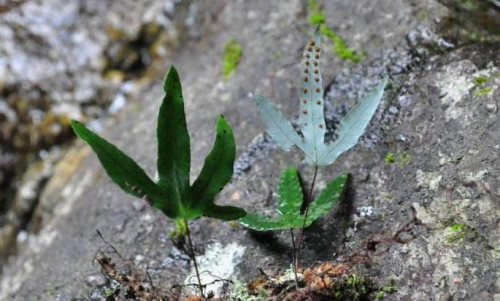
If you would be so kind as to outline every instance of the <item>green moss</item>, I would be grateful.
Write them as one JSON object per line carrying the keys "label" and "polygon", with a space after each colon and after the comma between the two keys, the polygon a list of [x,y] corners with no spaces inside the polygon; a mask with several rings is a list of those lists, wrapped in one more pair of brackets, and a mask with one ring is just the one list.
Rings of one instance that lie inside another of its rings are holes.
{"label": "green moss", "polygon": [[492,91],[492,87],[485,87],[478,89],[475,94],[477,95],[475,96],[483,96],[488,94]]}
{"label": "green moss", "polygon": [[449,243],[455,243],[460,241],[464,238],[465,238],[469,230],[463,223],[456,223],[458,224],[453,224],[448,227],[448,228],[451,232],[451,234],[447,236],[446,241]]}
{"label": "green moss", "polygon": [[495,72],[491,74],[494,78],[500,78],[500,72]]}
{"label": "green moss", "polygon": [[386,294],[390,294],[396,292],[398,288],[395,283],[395,281],[393,278],[389,278],[386,285],[382,286],[379,290],[375,295],[375,297],[377,300],[381,300],[385,298],[386,296]]}
{"label": "green moss", "polygon": [[394,153],[390,152],[386,154],[385,159],[385,163],[388,164],[394,164],[395,162],[395,157]]}
{"label": "green moss", "polygon": [[223,75],[225,80],[229,80],[229,77],[239,64],[240,59],[242,55],[242,46],[238,44],[235,39],[230,39],[224,44],[223,65]]}
{"label": "green moss", "polygon": [[360,62],[365,54],[363,53],[359,53],[347,47],[345,40],[340,37],[336,32],[329,28],[326,24],[326,16],[317,3],[316,0],[309,0],[308,2],[309,22],[313,25],[320,27],[320,31],[322,35],[327,37],[334,45],[334,53],[340,58],[344,60],[348,60],[356,63]]}
{"label": "green moss", "polygon": [[394,279],[393,278],[389,278],[387,281],[387,284],[381,288],[382,291],[386,293],[393,293],[397,291],[398,287],[397,287]]}
{"label": "green moss", "polygon": [[364,56],[362,53],[358,53],[352,49],[348,48],[344,40],[332,30],[324,24],[320,25],[320,30],[322,34],[330,39],[334,45],[334,51],[336,55],[340,58],[345,60],[349,60],[355,63],[359,63]]}
{"label": "green moss", "polygon": [[487,82],[488,78],[486,75],[481,75],[474,78],[474,84],[477,85],[481,85]]}
{"label": "green moss", "polygon": [[323,24],[326,20],[326,18],[323,12],[321,11],[314,11],[316,12],[312,12],[309,17],[309,22],[314,25],[318,25]]}
{"label": "green moss", "polygon": [[384,159],[386,164],[395,165],[397,164],[401,167],[411,162],[411,155],[410,155],[404,151],[399,151],[395,154],[391,152],[387,153]]}

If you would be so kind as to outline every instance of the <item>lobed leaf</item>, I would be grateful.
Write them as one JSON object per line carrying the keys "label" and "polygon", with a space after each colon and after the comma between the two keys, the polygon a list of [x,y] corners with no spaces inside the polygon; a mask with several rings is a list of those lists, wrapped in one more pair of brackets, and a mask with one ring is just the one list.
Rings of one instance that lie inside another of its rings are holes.
{"label": "lobed leaf", "polygon": [[270,101],[258,94],[255,99],[259,115],[266,126],[267,131],[280,147],[287,151],[294,145],[301,149],[305,154],[307,163],[314,166],[327,165],[333,163],[338,156],[355,145],[365,130],[377,107],[382,97],[387,80],[385,80],[370,93],[359,101],[357,105],[342,119],[338,134],[337,142],[330,144],[324,144],[326,129],[324,114],[324,105],[322,81],[320,67],[321,41],[320,26],[318,26],[313,36],[309,41],[304,51],[303,69],[301,71],[300,100],[299,123],[303,138],[298,135],[280,111],[273,106]]}
{"label": "lobed leaf", "polygon": [[337,133],[338,137],[336,141],[327,147],[321,155],[318,165],[327,165],[333,163],[337,157],[355,145],[364,132],[375,112],[382,98],[384,90],[387,84],[387,79],[385,79],[357,103],[341,121]]}
{"label": "lobed leaf", "polygon": [[88,129],[82,124],[76,121],[71,121],[71,125],[78,136],[89,144],[98,157],[105,170],[112,180],[126,192],[135,196],[151,201],[153,206],[178,222],[192,219],[202,216],[207,216],[225,220],[232,220],[240,218],[246,214],[243,209],[231,206],[218,206],[213,203],[215,197],[232,178],[235,155],[235,143],[231,129],[222,116],[217,120],[216,131],[216,137],[213,148],[206,158],[205,163],[200,174],[191,187],[190,182],[190,140],[185,117],[182,89],[178,73],[172,66],[164,82],[164,90],[166,94],[161,105],[158,116],[157,133],[158,148],[157,167],[159,179],[155,184],[134,161],[116,147]]}
{"label": "lobed leaf", "polygon": [[[278,209],[279,216],[274,218],[252,213],[248,213],[238,221],[246,227],[258,231],[282,230],[302,228],[304,219],[300,212],[301,205],[303,200],[303,194],[298,177],[296,168],[287,168],[281,173],[279,185],[280,199]],[[338,201],[348,176],[346,174],[333,179],[309,207],[309,212],[305,226],[306,227],[310,226],[314,221],[331,210],[332,206]]]}

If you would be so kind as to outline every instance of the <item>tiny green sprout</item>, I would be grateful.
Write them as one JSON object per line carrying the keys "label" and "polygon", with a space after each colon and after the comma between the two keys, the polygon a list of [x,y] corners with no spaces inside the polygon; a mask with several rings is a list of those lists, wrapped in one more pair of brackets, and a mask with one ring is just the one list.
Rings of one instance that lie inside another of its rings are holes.
{"label": "tiny green sprout", "polygon": [[229,221],[243,217],[246,213],[243,209],[231,206],[221,206],[214,204],[214,198],[232,178],[235,155],[235,143],[231,127],[227,123],[224,117],[219,117],[216,123],[216,137],[212,149],[206,158],[202,169],[198,177],[194,182],[190,183],[190,171],[191,163],[190,140],[186,122],[181,84],[177,71],[173,66],[167,76],[163,87],[166,94],[160,107],[157,125],[157,170],[159,177],[158,181],[154,182],[135,161],[115,146],[88,129],[80,122],[72,120],[71,125],[78,137],[87,142],[96,154],[104,169],[112,181],[127,193],[145,200],[169,217],[175,220],[177,234],[186,234],[197,274],[200,292],[203,296],[203,288],[199,275],[190,235],[188,221],[203,216]]}
{"label": "tiny green sprout", "polygon": [[225,80],[229,80],[229,77],[238,65],[242,54],[242,49],[241,45],[239,45],[235,39],[230,39],[224,44],[223,65],[223,75]]}

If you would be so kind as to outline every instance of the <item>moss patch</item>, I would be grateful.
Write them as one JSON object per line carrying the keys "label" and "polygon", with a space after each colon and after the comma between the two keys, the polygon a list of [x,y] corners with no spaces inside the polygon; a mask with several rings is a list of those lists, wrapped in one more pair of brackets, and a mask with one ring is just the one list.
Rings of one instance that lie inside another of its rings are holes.
{"label": "moss patch", "polygon": [[224,44],[223,65],[223,75],[225,80],[228,80],[233,71],[235,70],[238,65],[242,55],[242,46],[238,44],[235,39],[230,39]]}
{"label": "moss patch", "polygon": [[317,3],[316,0],[309,0],[308,3],[309,21],[312,25],[319,26],[320,31],[322,35],[328,38],[334,45],[334,53],[340,58],[344,60],[348,60],[355,63],[359,63],[365,54],[363,53],[358,53],[348,47],[344,39],[343,39],[333,30],[326,25],[326,16]]}
{"label": "moss patch", "polygon": [[461,241],[467,235],[468,229],[465,225],[466,224],[459,223],[457,224],[453,224],[450,226],[448,228],[451,233],[451,234],[446,237],[446,241],[449,243],[455,243]]}
{"label": "moss patch", "polygon": [[479,89],[475,92],[476,96],[483,96],[488,94],[492,91],[492,87],[483,87]]}
{"label": "moss patch", "polygon": [[399,151],[395,154],[392,152],[387,153],[384,159],[385,163],[389,165],[397,165],[401,167],[411,162],[412,156],[407,153],[404,151]]}
{"label": "moss patch", "polygon": [[488,78],[486,75],[481,75],[476,77],[475,76],[474,81],[473,79],[475,85],[481,85],[487,82]]}

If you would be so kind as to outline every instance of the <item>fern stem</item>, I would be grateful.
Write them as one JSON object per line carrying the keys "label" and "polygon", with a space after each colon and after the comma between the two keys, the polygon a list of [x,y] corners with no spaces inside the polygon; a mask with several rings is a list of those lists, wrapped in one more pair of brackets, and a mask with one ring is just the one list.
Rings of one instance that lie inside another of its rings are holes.
{"label": "fern stem", "polygon": [[192,261],[193,261],[197,278],[198,282],[198,286],[202,297],[205,298],[203,290],[203,285],[202,285],[199,271],[195,253],[191,237],[191,233],[189,227],[188,222],[186,218],[184,218],[184,223],[186,228],[186,232],[188,239],[188,244],[190,251],[190,256]]}
{"label": "fern stem", "polygon": [[299,266],[300,255],[301,247],[303,241],[305,225],[306,225],[308,215],[309,207],[313,200],[312,198],[316,180],[318,172],[318,165],[314,166],[314,171],[313,180],[312,180],[310,189],[306,201],[304,215],[303,223],[301,229],[298,241],[297,246],[295,257],[295,271],[297,271]]}
{"label": "fern stem", "polygon": [[296,248],[294,235],[293,228],[291,228],[290,231],[292,243],[292,266],[294,274],[296,287],[298,290],[299,283],[298,279],[296,262],[295,258],[296,252]]}

